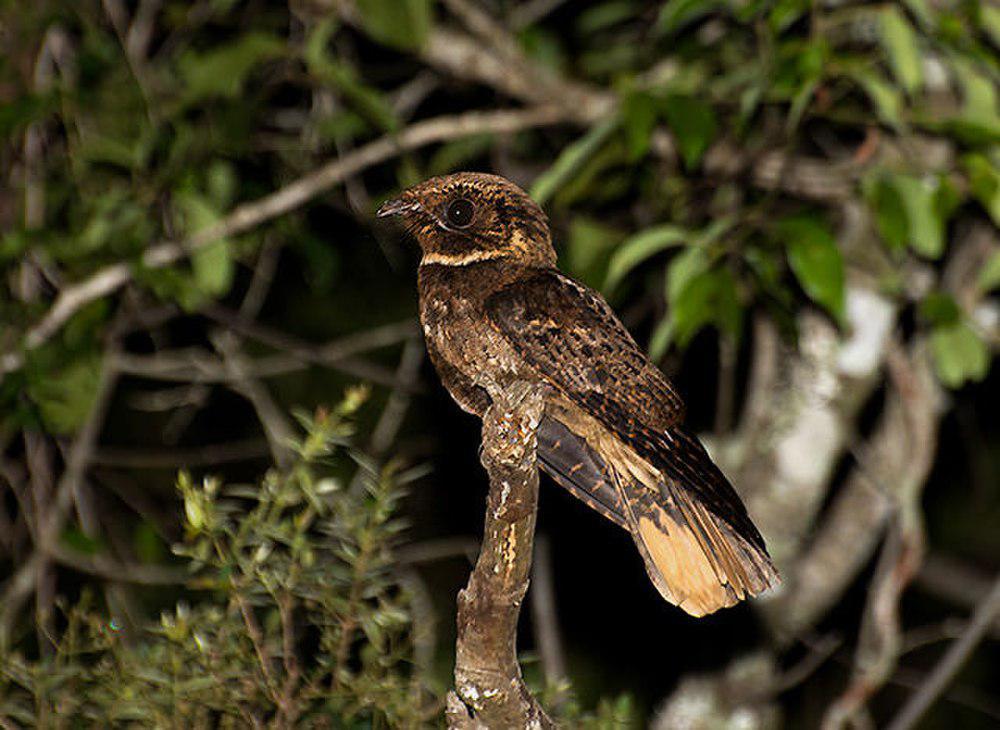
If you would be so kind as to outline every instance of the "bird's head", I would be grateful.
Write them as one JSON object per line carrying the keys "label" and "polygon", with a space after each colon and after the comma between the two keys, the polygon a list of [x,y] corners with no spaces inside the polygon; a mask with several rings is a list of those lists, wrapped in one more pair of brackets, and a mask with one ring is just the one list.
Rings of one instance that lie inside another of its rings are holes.
{"label": "bird's head", "polygon": [[504,260],[528,266],[554,266],[556,261],[546,216],[537,204],[520,188],[502,177],[480,173],[463,172],[429,179],[405,191],[398,197],[383,204],[377,212],[378,217],[401,216],[406,227],[416,238],[423,252],[422,263],[461,266],[487,260]]}

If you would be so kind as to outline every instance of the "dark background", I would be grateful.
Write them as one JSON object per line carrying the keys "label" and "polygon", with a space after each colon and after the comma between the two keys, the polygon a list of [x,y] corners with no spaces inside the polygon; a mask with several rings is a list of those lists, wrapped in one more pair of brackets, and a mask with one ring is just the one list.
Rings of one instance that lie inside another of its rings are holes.
{"label": "dark background", "polygon": [[[692,427],[716,443],[769,447],[743,428],[764,328],[777,334],[777,393],[796,393],[792,370],[809,357],[807,322],[819,321],[837,342],[851,336],[844,291],[861,286],[893,303],[891,339],[913,370],[930,374],[931,439],[903,443],[915,460],[934,452],[908,503],[921,525],[889,518],[872,527],[873,548],[839,581],[832,603],[780,645],[758,605],[745,604],[698,621],[664,603],[650,584],[629,536],[543,478],[537,534],[550,545],[558,624],[573,691],[584,709],[624,693],[634,699],[634,723],[645,724],[688,677],[716,683],[732,660],[755,652],[772,663],[776,683],[757,704],[778,706],[783,727],[815,727],[856,677],[879,551],[897,536],[920,545],[918,567],[898,600],[899,640],[860,717],[882,727],[925,679],[995,578],[1000,552],[1000,381],[991,360],[997,349],[998,219],[998,15],[986,3],[608,2],[205,2],[5,3],[0,24],[0,131],[2,135],[0,351],[21,357],[0,382],[1,507],[0,580],[33,553],[32,520],[18,496],[32,478],[28,443],[40,443],[56,475],[96,401],[97,375],[117,352],[154,359],[195,352],[218,362],[217,334],[234,330],[249,361],[281,353],[306,361],[300,350],[415,317],[418,251],[397,226],[373,218],[376,203],[431,174],[469,168],[507,175],[540,198],[549,213],[563,269],[602,289],[631,330],[685,394]],[[222,475],[226,482],[255,481],[272,460],[256,406],[238,387],[120,373],[87,472],[96,527],[71,510],[62,539],[84,553],[164,565],[183,533],[176,470]],[[432,544],[454,548],[416,567],[434,608],[436,639],[432,684],[442,691],[450,682],[455,595],[469,575],[469,546],[480,535],[486,478],[478,463],[479,424],[451,403],[425,358],[396,390],[380,383],[405,361],[404,338],[359,356],[365,372],[381,373],[358,419],[359,445],[366,448],[391,396],[408,401],[389,421],[391,442],[382,454],[431,468],[407,489],[401,559]],[[505,134],[478,133],[402,151],[309,194],[302,204],[231,235],[217,258],[148,267],[142,253],[165,240],[178,240],[382,137],[395,138],[417,123],[467,112],[552,107],[556,122]],[[790,587],[853,472],[870,470],[877,489],[893,490],[865,450],[900,386],[883,360],[866,382],[845,381],[834,397],[844,429],[828,479],[816,486],[819,505],[778,559]],[[923,723],[925,727],[986,728],[999,722],[997,621]],[[336,403],[359,375],[317,362],[260,381],[281,412]],[[36,347],[23,339],[64,289],[122,260],[134,266],[128,284],[76,310],[72,319]],[[637,234],[668,224],[683,232],[675,244],[652,248],[617,284],[606,273]],[[133,617],[153,617],[178,599],[177,588],[132,590]],[[62,565],[53,576],[55,594],[72,600],[104,579]],[[29,603],[9,618],[13,646],[33,657],[39,652]],[[768,488],[773,463],[743,482],[745,459],[720,457],[741,493]],[[541,682],[533,623],[526,606],[519,637],[529,678]],[[257,274],[274,267],[259,311],[243,321],[237,314]],[[677,281],[680,257],[700,246],[711,256],[702,273]],[[779,427],[791,408],[764,390],[766,427]],[[763,532],[798,520],[793,507],[759,521]],[[700,234],[722,218],[733,222],[724,235],[707,240]],[[232,459],[204,448],[235,443]],[[734,393],[731,405],[717,403],[721,387]]]}

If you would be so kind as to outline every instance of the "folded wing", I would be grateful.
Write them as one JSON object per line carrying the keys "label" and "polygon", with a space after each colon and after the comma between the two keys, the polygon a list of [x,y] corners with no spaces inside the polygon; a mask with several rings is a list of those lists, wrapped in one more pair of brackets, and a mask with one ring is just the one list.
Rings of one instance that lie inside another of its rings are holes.
{"label": "folded wing", "polygon": [[600,296],[554,270],[546,270],[503,289],[487,301],[487,314],[500,333],[557,393],[539,430],[539,460],[543,469],[580,499],[632,533],[653,582],[666,599],[694,615],[703,615],[762,591],[779,580],[760,535],[735,491],[698,441],[683,425],[684,405],[670,382],[646,357]]}

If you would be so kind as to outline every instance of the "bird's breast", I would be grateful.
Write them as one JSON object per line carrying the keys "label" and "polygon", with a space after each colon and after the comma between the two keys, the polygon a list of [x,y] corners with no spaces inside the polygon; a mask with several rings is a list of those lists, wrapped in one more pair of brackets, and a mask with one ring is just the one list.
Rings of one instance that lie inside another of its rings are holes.
{"label": "bird's breast", "polygon": [[479,292],[463,292],[461,287],[448,287],[422,281],[420,291],[420,317],[424,335],[430,347],[437,351],[437,356],[474,383],[488,389],[502,387],[526,376],[526,369],[523,362],[500,332],[491,325],[483,306],[483,298]]}

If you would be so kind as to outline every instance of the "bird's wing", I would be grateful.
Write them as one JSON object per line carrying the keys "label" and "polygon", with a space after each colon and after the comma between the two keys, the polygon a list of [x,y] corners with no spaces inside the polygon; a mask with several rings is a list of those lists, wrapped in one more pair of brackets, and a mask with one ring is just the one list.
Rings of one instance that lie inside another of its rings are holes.
{"label": "bird's wing", "polygon": [[[491,322],[518,354],[568,402],[544,420],[539,433],[539,455],[542,467],[560,483],[610,519],[631,529],[651,575],[664,597],[694,613],[704,613],[760,591],[779,580],[762,539],[735,491],[698,441],[683,425],[684,406],[672,384],[645,356],[601,296],[554,270],[544,270],[507,286],[486,300],[486,312]],[[682,585],[663,585],[709,568],[719,585],[730,587],[704,605],[715,605],[707,610],[679,603],[678,595],[691,592]],[[593,419],[624,448],[618,453],[601,439],[583,420]]]}

